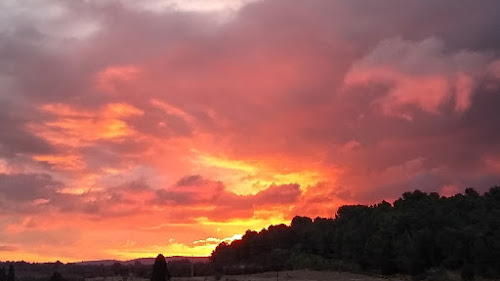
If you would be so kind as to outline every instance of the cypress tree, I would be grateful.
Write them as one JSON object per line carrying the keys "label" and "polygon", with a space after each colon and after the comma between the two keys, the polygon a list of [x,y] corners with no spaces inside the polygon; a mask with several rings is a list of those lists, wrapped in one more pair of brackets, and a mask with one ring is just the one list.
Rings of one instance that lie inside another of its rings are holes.
{"label": "cypress tree", "polygon": [[167,265],[165,258],[162,254],[159,254],[156,258],[153,267],[151,281],[163,281],[170,280],[170,274],[168,270]]}

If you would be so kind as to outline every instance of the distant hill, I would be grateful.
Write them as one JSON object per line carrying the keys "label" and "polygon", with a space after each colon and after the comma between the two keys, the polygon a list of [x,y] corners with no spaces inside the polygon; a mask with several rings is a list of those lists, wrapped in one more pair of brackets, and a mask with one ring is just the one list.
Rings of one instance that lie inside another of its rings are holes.
{"label": "distant hill", "polygon": [[[88,261],[84,261],[76,263],[74,264],[81,265],[102,265],[107,266],[111,265],[115,263],[118,263],[126,265],[134,264],[137,262],[139,262],[144,265],[152,265],[154,262],[155,258],[151,257],[153,258],[142,258],[125,261],[113,260],[104,260]],[[193,263],[205,263],[209,262],[209,257],[188,257],[178,256],[174,256],[172,257],[166,257],[167,262],[172,261],[180,260],[184,260],[186,259]]]}

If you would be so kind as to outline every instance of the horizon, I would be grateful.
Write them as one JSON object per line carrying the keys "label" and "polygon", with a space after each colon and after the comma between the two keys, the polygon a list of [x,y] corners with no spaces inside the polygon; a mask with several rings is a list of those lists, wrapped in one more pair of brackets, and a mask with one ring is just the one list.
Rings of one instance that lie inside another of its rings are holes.
{"label": "horizon", "polygon": [[[52,264],[57,263],[68,264],[91,263],[108,262],[112,262],[125,263],[138,260],[149,259],[154,260],[156,256],[145,256],[141,257],[138,257],[131,259],[122,260],[109,258],[96,259],[92,260],[86,260],[64,261],[59,260],[51,261],[36,261],[14,260],[0,260],[0,263],[20,263],[43,264]],[[182,259],[194,259],[205,258],[209,259],[212,255],[202,256],[169,255],[164,253],[158,253],[157,255],[162,254],[168,262],[169,259],[181,258]],[[269,229],[273,226],[284,225],[290,228],[292,221],[289,223],[283,222],[283,223],[265,226],[261,229],[247,229],[247,231],[258,231],[258,232]],[[442,195],[436,192],[431,192],[428,194],[436,193],[442,198],[449,198],[461,195],[465,195],[465,190],[464,192],[460,192],[446,196],[447,195]],[[401,196],[393,202],[389,202],[385,200],[380,201],[373,204],[363,205],[370,207],[374,207],[384,202],[394,206],[394,202],[402,198]],[[318,219],[331,219],[335,220],[336,213],[335,216],[329,217],[323,217],[309,218],[313,221],[316,221]],[[231,245],[235,241],[241,240],[242,236],[233,240],[227,242],[228,245]],[[417,191],[421,191],[418,189],[411,191],[406,191],[405,193]],[[356,206],[354,205],[343,205],[346,206]],[[472,190],[476,191],[473,187]]]}
{"label": "horizon", "polygon": [[[138,260],[149,259],[153,260],[156,258],[154,257],[138,257],[140,258],[136,258],[128,260],[105,259],[91,260],[84,260],[73,262],[66,262],[57,260],[55,261],[41,261],[37,262],[20,260],[0,260],[0,263],[21,263],[26,262],[24,263],[39,264],[54,264],[59,262],[63,264],[71,264],[88,263],[111,262],[125,263]],[[168,263],[168,259],[178,258],[187,259],[194,258],[192,259],[203,258],[208,258],[211,256],[164,256]]]}
{"label": "horizon", "polygon": [[408,0],[381,0],[370,4],[360,0],[144,0],[84,0],[74,1],[36,0],[23,3],[11,0],[0,2],[0,260],[53,261],[131,260],[163,253],[167,256],[209,256],[219,243],[239,240],[247,229],[258,230],[271,225],[288,224],[295,216],[334,217],[339,206],[395,201],[404,192],[417,189],[449,197],[473,186],[480,194],[500,183],[500,113],[500,37],[498,33],[500,2]]}

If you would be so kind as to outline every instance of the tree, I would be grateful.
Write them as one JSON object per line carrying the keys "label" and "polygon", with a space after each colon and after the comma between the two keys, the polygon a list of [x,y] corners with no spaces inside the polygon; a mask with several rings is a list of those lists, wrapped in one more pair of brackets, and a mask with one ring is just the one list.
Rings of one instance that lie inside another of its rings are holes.
{"label": "tree", "polygon": [[156,258],[153,267],[151,281],[161,281],[170,280],[171,276],[168,270],[167,265],[165,258],[162,254],[159,254]]}
{"label": "tree", "polygon": [[0,281],[7,281],[7,276],[6,272],[5,267],[1,267],[3,268],[0,268]]}
{"label": "tree", "polygon": [[465,190],[465,194],[469,196],[477,197],[480,196],[478,192],[473,188],[466,188]]}
{"label": "tree", "polygon": [[[295,217],[290,225],[272,226],[259,232],[248,230],[241,240],[236,240],[229,244],[223,242],[216,247],[211,258],[212,264],[218,272],[232,273],[289,268],[346,269],[347,265],[352,270],[373,270],[384,274],[401,273],[418,275],[432,268],[443,268],[457,271],[463,266],[463,280],[471,280],[475,276],[500,277],[500,219],[500,187],[492,187],[484,196],[471,188],[466,189],[464,194],[459,194],[449,197],[441,196],[436,192],[426,193],[418,190],[405,193],[392,204],[384,201],[372,206],[356,205],[339,207],[334,219]],[[465,260],[469,265],[464,266]]]}
{"label": "tree", "polygon": [[128,267],[124,266],[120,263],[119,262],[115,262],[111,267],[111,269],[114,275],[116,276],[120,276],[125,277],[129,274],[129,270]]}
{"label": "tree", "polygon": [[54,272],[49,280],[50,281],[65,281],[66,279],[65,280],[59,272]]}
{"label": "tree", "polygon": [[7,279],[7,281],[14,281],[16,280],[15,275],[14,268],[12,264],[10,265],[9,266],[8,274]]}
{"label": "tree", "polygon": [[468,263],[466,263],[463,267],[461,273],[461,277],[463,281],[473,281],[474,279],[474,268],[472,264]]}

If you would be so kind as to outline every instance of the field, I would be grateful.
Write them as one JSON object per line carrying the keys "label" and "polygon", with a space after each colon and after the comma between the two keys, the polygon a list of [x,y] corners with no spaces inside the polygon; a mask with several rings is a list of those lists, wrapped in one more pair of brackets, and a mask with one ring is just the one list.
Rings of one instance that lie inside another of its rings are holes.
{"label": "field", "polygon": [[[323,271],[305,270],[297,270],[293,271],[280,271],[278,278],[276,272],[270,272],[247,275],[233,275],[223,276],[220,281],[301,281],[410,281],[415,280],[410,276],[403,276],[401,275],[388,277],[380,276],[372,276],[346,272]],[[452,272],[448,271],[444,272],[440,271],[439,273],[434,273],[430,272],[420,280],[424,281],[462,281],[459,272]],[[175,277],[170,281],[215,281],[215,277],[211,276],[209,277],[202,277],[186,278]],[[497,279],[485,279],[477,276],[474,281],[489,281],[493,280],[500,281]]]}
{"label": "field", "polygon": [[[397,277],[393,278],[388,278],[364,275],[345,272],[339,273],[340,272],[322,271],[299,270],[301,271],[285,271],[279,272],[278,278],[276,272],[271,272],[248,275],[239,275],[223,276],[221,281],[275,281],[278,279],[278,281],[329,281],[333,280],[340,281],[388,281],[386,280],[401,281],[405,279]],[[172,278],[172,281],[213,281],[214,277],[195,277],[193,278]]]}

